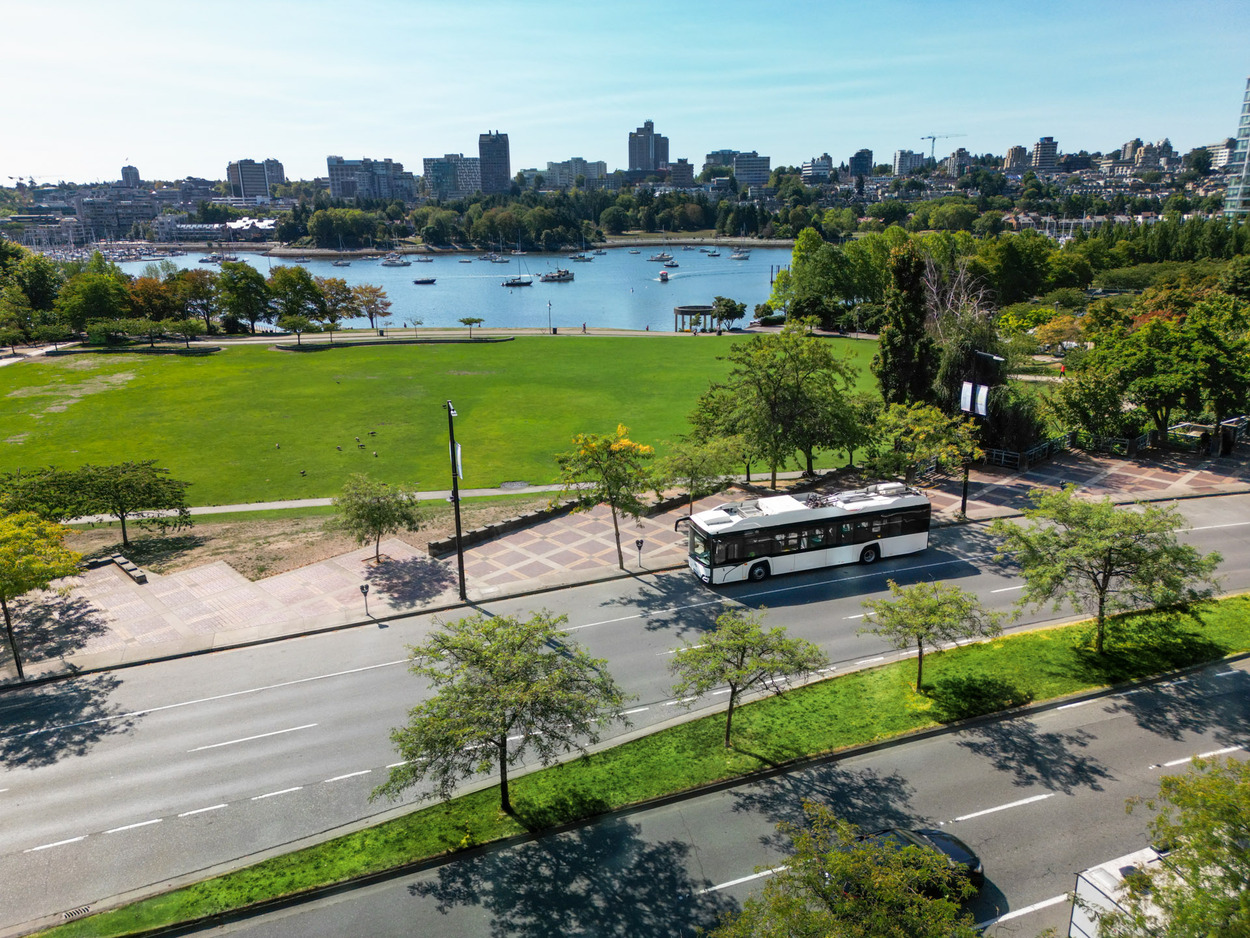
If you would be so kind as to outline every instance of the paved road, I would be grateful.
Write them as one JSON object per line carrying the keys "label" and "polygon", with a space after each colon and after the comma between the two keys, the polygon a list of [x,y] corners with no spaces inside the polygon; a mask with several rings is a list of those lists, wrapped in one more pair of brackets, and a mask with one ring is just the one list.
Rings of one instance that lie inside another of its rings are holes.
{"label": "paved road", "polygon": [[1220,665],[1181,681],[1006,721],[992,722],[645,811],[623,813],[580,829],[210,931],[214,934],[272,938],[368,934],[377,938],[416,934],[498,938],[584,934],[634,936],[693,935],[761,886],[759,871],[783,863],[785,844],[775,824],[800,821],[803,800],[822,802],[862,826],[942,826],[969,842],[983,858],[988,881],[970,911],[995,936],[1035,935],[1050,926],[1065,934],[1069,906],[1065,900],[1076,871],[1140,848],[1146,841],[1146,813],[1125,814],[1125,799],[1154,793],[1161,774],[1182,772],[1189,756],[1246,746],[1250,705],[1248,664]]}
{"label": "paved road", "polygon": [[[0,916],[0,928],[213,867],[383,811],[366,798],[394,759],[386,737],[423,689],[405,668],[406,646],[427,634],[431,618],[418,616],[386,625],[320,635],[202,658],[177,660],[10,693],[0,699],[0,714],[11,731],[0,742],[0,801],[8,820],[0,832],[0,878],[11,886]],[[925,555],[818,575],[774,579],[757,587],[742,585],[714,594],[683,573],[582,587],[538,598],[502,601],[483,607],[488,612],[524,612],[543,604],[569,615],[569,631],[593,653],[609,659],[614,674],[637,697],[632,718],[640,732],[681,715],[668,693],[667,661],[672,649],[709,625],[725,600],[769,607],[769,619],[821,644],[841,670],[893,655],[877,638],[858,635],[862,598],[881,595],[890,576],[904,583],[933,577],[956,582],[1003,609],[1018,595],[1019,580],[994,564],[980,528],[942,530]],[[1250,588],[1250,495],[1184,503],[1197,547],[1224,551],[1227,588]],[[723,700],[714,694],[698,706],[718,709]],[[1057,615],[1049,610],[1028,617],[1036,623]]]}

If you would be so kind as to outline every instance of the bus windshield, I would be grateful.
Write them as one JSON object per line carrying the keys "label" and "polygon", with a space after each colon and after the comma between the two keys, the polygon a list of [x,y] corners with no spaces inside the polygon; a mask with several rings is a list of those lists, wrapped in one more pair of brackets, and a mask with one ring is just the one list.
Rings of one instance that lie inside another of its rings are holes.
{"label": "bus windshield", "polygon": [[689,555],[695,560],[705,565],[710,564],[710,550],[707,536],[692,525],[689,528]]}

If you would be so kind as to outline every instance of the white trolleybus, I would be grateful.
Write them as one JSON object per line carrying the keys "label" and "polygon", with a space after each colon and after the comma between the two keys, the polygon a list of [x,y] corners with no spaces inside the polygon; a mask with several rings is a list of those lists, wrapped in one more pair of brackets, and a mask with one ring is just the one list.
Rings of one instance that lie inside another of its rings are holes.
{"label": "white trolleybus", "polygon": [[855,563],[870,564],[881,558],[922,552],[927,547],[932,508],[925,494],[902,483],[878,483],[861,489],[800,497],[786,495],[731,502],[680,520],[688,525],[689,565],[696,577],[711,585],[747,580],[760,582],[771,575]]}

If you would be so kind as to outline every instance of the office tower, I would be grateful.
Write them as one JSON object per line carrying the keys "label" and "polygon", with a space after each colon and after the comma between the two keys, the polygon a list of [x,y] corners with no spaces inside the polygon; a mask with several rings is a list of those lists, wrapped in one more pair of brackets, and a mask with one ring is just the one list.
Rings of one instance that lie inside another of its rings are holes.
{"label": "office tower", "polygon": [[327,163],[331,197],[337,199],[398,199],[411,202],[415,195],[415,180],[411,172],[405,172],[402,163],[395,162],[390,159],[376,160],[365,158],[358,160],[346,160],[339,156],[328,156]]}
{"label": "office tower", "polygon": [[628,166],[629,170],[649,171],[653,172],[659,170],[661,166],[668,164],[668,137],[655,133],[653,121],[647,120],[643,125],[628,135]]}
{"label": "office tower", "polygon": [[1041,137],[1033,148],[1031,167],[1035,170],[1043,172],[1052,172],[1056,169],[1057,157],[1057,144],[1053,137]]}
{"label": "office tower", "polygon": [[130,188],[139,188],[141,180],[138,169],[132,165],[122,166],[121,175],[121,182],[123,187]]}
{"label": "office tower", "polygon": [[1029,160],[1028,151],[1022,146],[1017,145],[1009,148],[1006,153],[1003,163],[1003,168],[1008,170],[1017,169],[1022,169],[1028,166]]}
{"label": "office tower", "polygon": [[249,159],[242,159],[228,164],[227,169],[227,179],[231,188],[231,195],[237,198],[254,199],[269,199],[271,192],[271,186],[285,182],[285,174],[281,163],[273,158],[260,162]]}
{"label": "office tower", "polygon": [[1228,165],[1232,172],[1225,198],[1225,212],[1228,217],[1243,218],[1250,213],[1250,144],[1250,79],[1248,79],[1238,123],[1235,148],[1229,160]]}
{"label": "office tower", "polygon": [[869,149],[861,149],[852,156],[848,162],[848,168],[849,172],[852,177],[864,176],[867,177],[872,175],[873,163],[873,152]]}
{"label": "office tower", "polygon": [[915,170],[923,168],[926,163],[926,158],[923,152],[916,152],[909,150],[899,150],[894,153],[892,170],[894,176],[907,175]]}
{"label": "office tower", "polygon": [[434,198],[445,200],[466,198],[483,189],[480,159],[456,153],[437,158],[425,158],[423,164],[426,187]]}
{"label": "office tower", "polygon": [[510,159],[508,135],[495,131],[479,135],[480,184],[482,193],[487,195],[510,193],[511,185]]}

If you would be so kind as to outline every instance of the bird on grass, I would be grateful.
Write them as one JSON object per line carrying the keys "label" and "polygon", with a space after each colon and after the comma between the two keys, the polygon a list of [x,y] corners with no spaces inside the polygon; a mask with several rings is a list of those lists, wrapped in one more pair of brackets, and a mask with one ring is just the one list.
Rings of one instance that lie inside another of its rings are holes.
{"label": "bird on grass", "polygon": [[341,451],[342,449],[341,445],[337,446],[336,445],[336,450]]}

